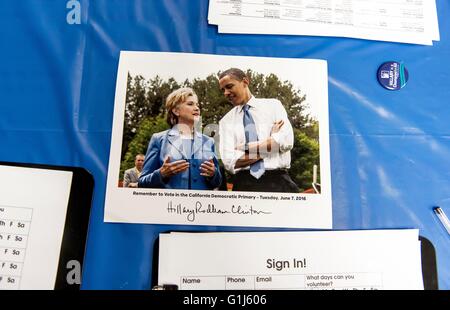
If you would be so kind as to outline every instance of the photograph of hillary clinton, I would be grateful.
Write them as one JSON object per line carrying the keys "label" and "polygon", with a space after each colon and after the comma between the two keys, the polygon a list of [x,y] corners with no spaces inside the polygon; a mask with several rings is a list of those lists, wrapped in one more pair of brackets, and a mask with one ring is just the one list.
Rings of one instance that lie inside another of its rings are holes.
{"label": "photograph of hillary clinton", "polygon": [[[320,132],[326,132],[326,128],[319,129],[326,113],[323,103],[327,102],[322,90],[324,72],[313,62],[298,63],[288,62],[279,66],[252,58],[249,64],[245,58],[236,58],[231,61],[215,61],[220,56],[151,54],[154,58],[160,56],[161,61],[145,58],[143,54],[137,57],[133,54],[128,61],[125,84],[125,105],[121,143],[119,185],[125,178],[125,172],[134,167],[136,154],[145,154],[145,163],[135,188],[194,190],[212,190],[242,192],[305,193],[321,194],[321,161]],[[301,75],[291,70],[291,66],[304,68]]]}
{"label": "photograph of hillary clinton", "polygon": [[[114,113],[105,204],[105,221],[133,223],[312,228],[330,228],[332,223],[330,158],[329,154],[328,87],[327,62],[322,60],[181,53],[121,51],[114,106]],[[127,187],[130,170],[137,178],[132,187]],[[136,157],[143,158],[143,163],[138,166]]]}
{"label": "photograph of hillary clinton", "polygon": [[195,129],[195,123],[199,121],[200,113],[198,97],[191,88],[180,88],[170,93],[167,97],[165,105],[167,115],[166,120],[171,128],[157,133],[153,134],[149,142],[142,171],[138,183],[138,187],[145,188],[184,189],[207,190],[219,187],[222,179],[215,150],[214,140]]}

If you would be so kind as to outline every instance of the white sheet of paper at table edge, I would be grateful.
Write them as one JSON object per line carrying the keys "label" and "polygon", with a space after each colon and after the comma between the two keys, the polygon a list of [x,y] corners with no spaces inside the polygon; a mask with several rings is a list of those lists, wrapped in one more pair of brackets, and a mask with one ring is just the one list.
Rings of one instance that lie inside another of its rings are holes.
{"label": "white sheet of paper at table edge", "polygon": [[[362,39],[382,41],[405,43],[428,45],[432,45],[432,38],[439,38],[439,34],[435,27],[425,26],[426,33],[422,34],[378,30],[372,29],[362,30],[358,27],[353,27],[347,26],[330,28],[328,25],[314,24],[306,22],[302,22],[273,20],[263,20],[259,19],[250,21],[251,18],[243,18],[236,16],[225,17],[227,22],[219,23],[218,28],[219,33],[257,34],[295,35],[320,36],[342,37]],[[429,18],[424,21],[430,23]]]}
{"label": "white sheet of paper at table edge", "polygon": [[[159,270],[159,284],[175,284],[180,285],[181,276],[199,277],[204,276],[248,275],[319,274],[348,273],[362,274],[363,272],[382,273],[383,289],[423,289],[420,243],[418,239],[418,230],[414,229],[396,230],[333,231],[300,232],[214,233],[173,233],[160,235]],[[281,272],[264,270],[265,259],[272,257],[281,260],[285,259],[300,258],[307,251],[306,255],[309,268],[296,271]],[[326,254],[326,259],[320,262],[324,247],[329,248],[335,248],[335,252]],[[378,260],[382,262],[377,266],[364,266],[369,262],[374,262]],[[341,256],[341,261],[335,260]],[[311,257],[316,250],[315,257]]]}
{"label": "white sheet of paper at table edge", "polygon": [[[433,40],[438,41],[440,40],[439,25],[438,21],[437,8],[435,0],[425,0],[424,3],[425,4],[424,8],[426,13],[424,19],[429,23],[426,25],[426,29],[428,32],[427,38]],[[221,25],[227,29],[232,29],[232,27],[236,27],[233,33],[243,33],[242,27],[236,26],[235,22],[225,23],[224,24],[221,20],[220,12],[219,14],[220,9],[216,2],[218,0],[211,0],[208,10],[208,20],[210,24]],[[331,32],[330,36],[334,36],[333,35],[334,30],[327,26],[326,25],[314,24],[314,28],[319,27],[325,27],[325,30],[320,33],[325,33],[327,29]],[[244,18],[242,22],[247,25],[244,27],[256,27],[254,21],[251,23],[247,23]],[[277,23],[280,21],[267,19],[263,21],[267,22]],[[241,18],[238,16],[229,16],[225,17],[221,17],[226,19],[233,18]],[[283,28],[288,31],[292,31],[291,25],[289,25]],[[264,33],[264,29],[261,29],[259,33]],[[301,23],[303,22],[298,22],[292,21],[292,23]],[[267,26],[265,30],[266,32],[269,28]],[[274,31],[271,27],[269,31]],[[304,33],[307,35],[314,35],[312,34]],[[298,34],[302,34],[301,30]],[[253,33],[256,33],[255,30],[253,30]]]}
{"label": "white sheet of paper at table edge", "polygon": [[439,32],[436,7],[435,1],[424,1],[425,19],[425,32],[423,35],[411,33],[379,31],[379,33],[372,29],[363,35],[360,28],[347,26],[339,27],[331,27],[327,25],[315,24],[305,22],[285,21],[266,19],[263,20],[249,17],[231,16],[221,16],[219,12],[220,8],[215,1],[211,1],[209,6],[208,21],[219,26],[219,33],[235,33],[258,34],[276,34],[320,36],[328,36],[358,38],[364,39],[405,43],[432,45],[432,40],[439,40]]}
{"label": "white sheet of paper at table edge", "polygon": [[[439,41],[440,39],[437,10],[436,1],[434,0],[424,0],[425,17],[425,21],[429,21],[426,28],[432,40]],[[220,11],[220,5],[227,5],[217,3],[217,0],[210,0],[208,10],[208,23],[217,25],[221,24],[224,26],[230,27],[237,24],[231,23],[224,23],[221,19],[238,18],[242,18],[238,16],[221,16]],[[246,23],[244,18],[241,22],[248,24],[251,28],[254,24],[254,20],[250,23]],[[314,24],[314,27],[318,27],[325,26],[325,28],[331,28],[326,25]],[[277,23],[277,20],[266,19],[265,22],[273,22]],[[285,28],[289,30],[291,29],[289,26]],[[239,32],[243,33],[242,27]],[[291,22],[296,23],[295,20]]]}
{"label": "white sheet of paper at table edge", "polygon": [[28,208],[33,210],[31,223],[27,239],[27,246],[21,276],[19,289],[39,289],[50,290],[54,289],[64,228],[73,173],[69,171],[61,171],[8,166],[0,166],[0,187],[2,191],[0,198],[0,206]]}
{"label": "white sheet of paper at table edge", "polygon": [[[419,44],[432,45],[432,40],[436,41],[440,40],[439,28],[436,5],[436,1],[428,1],[425,6],[425,21],[426,23],[424,39],[420,40],[416,38],[411,39],[402,37],[391,38],[391,36],[383,37],[387,34],[383,33],[376,36],[372,36],[368,34],[361,35],[360,33],[353,34],[343,33],[338,33],[333,29],[326,25],[314,24],[313,30],[309,28],[313,24],[305,22],[266,20],[257,20],[250,23],[243,20],[245,27],[237,26],[239,16],[224,17],[229,20],[225,23],[215,24],[218,25],[219,33],[236,33],[259,34],[297,35],[318,36],[328,36],[356,38],[394,42],[407,43],[415,43]],[[356,26],[350,28],[358,29]],[[301,27],[302,25],[307,27]]]}

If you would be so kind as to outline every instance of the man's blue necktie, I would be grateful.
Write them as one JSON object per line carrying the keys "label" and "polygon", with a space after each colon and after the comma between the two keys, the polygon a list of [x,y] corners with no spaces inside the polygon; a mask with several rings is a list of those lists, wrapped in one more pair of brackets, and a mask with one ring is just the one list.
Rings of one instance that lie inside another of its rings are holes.
{"label": "man's blue necktie", "polygon": [[[250,106],[246,104],[243,108],[244,114],[243,121],[245,133],[246,143],[258,141],[258,138],[254,121],[249,111]],[[264,162],[262,159],[250,165],[250,174],[258,180],[265,172]]]}

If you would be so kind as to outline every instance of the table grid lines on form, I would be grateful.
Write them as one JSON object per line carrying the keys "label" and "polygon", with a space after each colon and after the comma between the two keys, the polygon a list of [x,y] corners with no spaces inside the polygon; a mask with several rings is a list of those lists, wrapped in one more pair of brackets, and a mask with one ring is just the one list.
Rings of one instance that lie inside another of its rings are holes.
{"label": "table grid lines on form", "polygon": [[208,289],[231,290],[255,290],[268,289],[287,290],[291,289],[298,290],[330,289],[347,290],[377,290],[382,289],[382,274],[377,272],[364,272],[344,273],[312,274],[281,274],[259,275],[224,275],[202,276],[180,276],[179,288],[183,290]]}
{"label": "table grid lines on form", "polygon": [[28,241],[28,237],[32,220],[32,216],[33,210],[30,208],[7,206],[0,206],[0,290],[5,289],[19,289]]}

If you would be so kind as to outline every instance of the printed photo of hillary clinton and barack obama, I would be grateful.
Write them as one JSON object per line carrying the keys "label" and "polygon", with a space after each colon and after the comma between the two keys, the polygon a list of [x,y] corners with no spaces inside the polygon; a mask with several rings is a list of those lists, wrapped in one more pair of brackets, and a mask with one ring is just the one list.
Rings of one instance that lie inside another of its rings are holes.
{"label": "printed photo of hillary clinton and barack obama", "polygon": [[[299,62],[296,69],[291,60],[276,59],[279,63],[274,65],[255,57],[241,57],[204,55],[204,61],[198,61],[201,54],[182,59],[168,53],[166,67],[161,63],[160,68],[139,66],[127,71],[125,107],[120,163],[119,186],[141,188],[178,189],[321,194],[321,133],[320,120],[328,121],[326,96],[320,95],[327,90],[319,88],[326,76],[320,76],[316,61]],[[206,61],[210,57],[221,58],[216,61]],[[200,64],[194,65],[195,60]]]}

